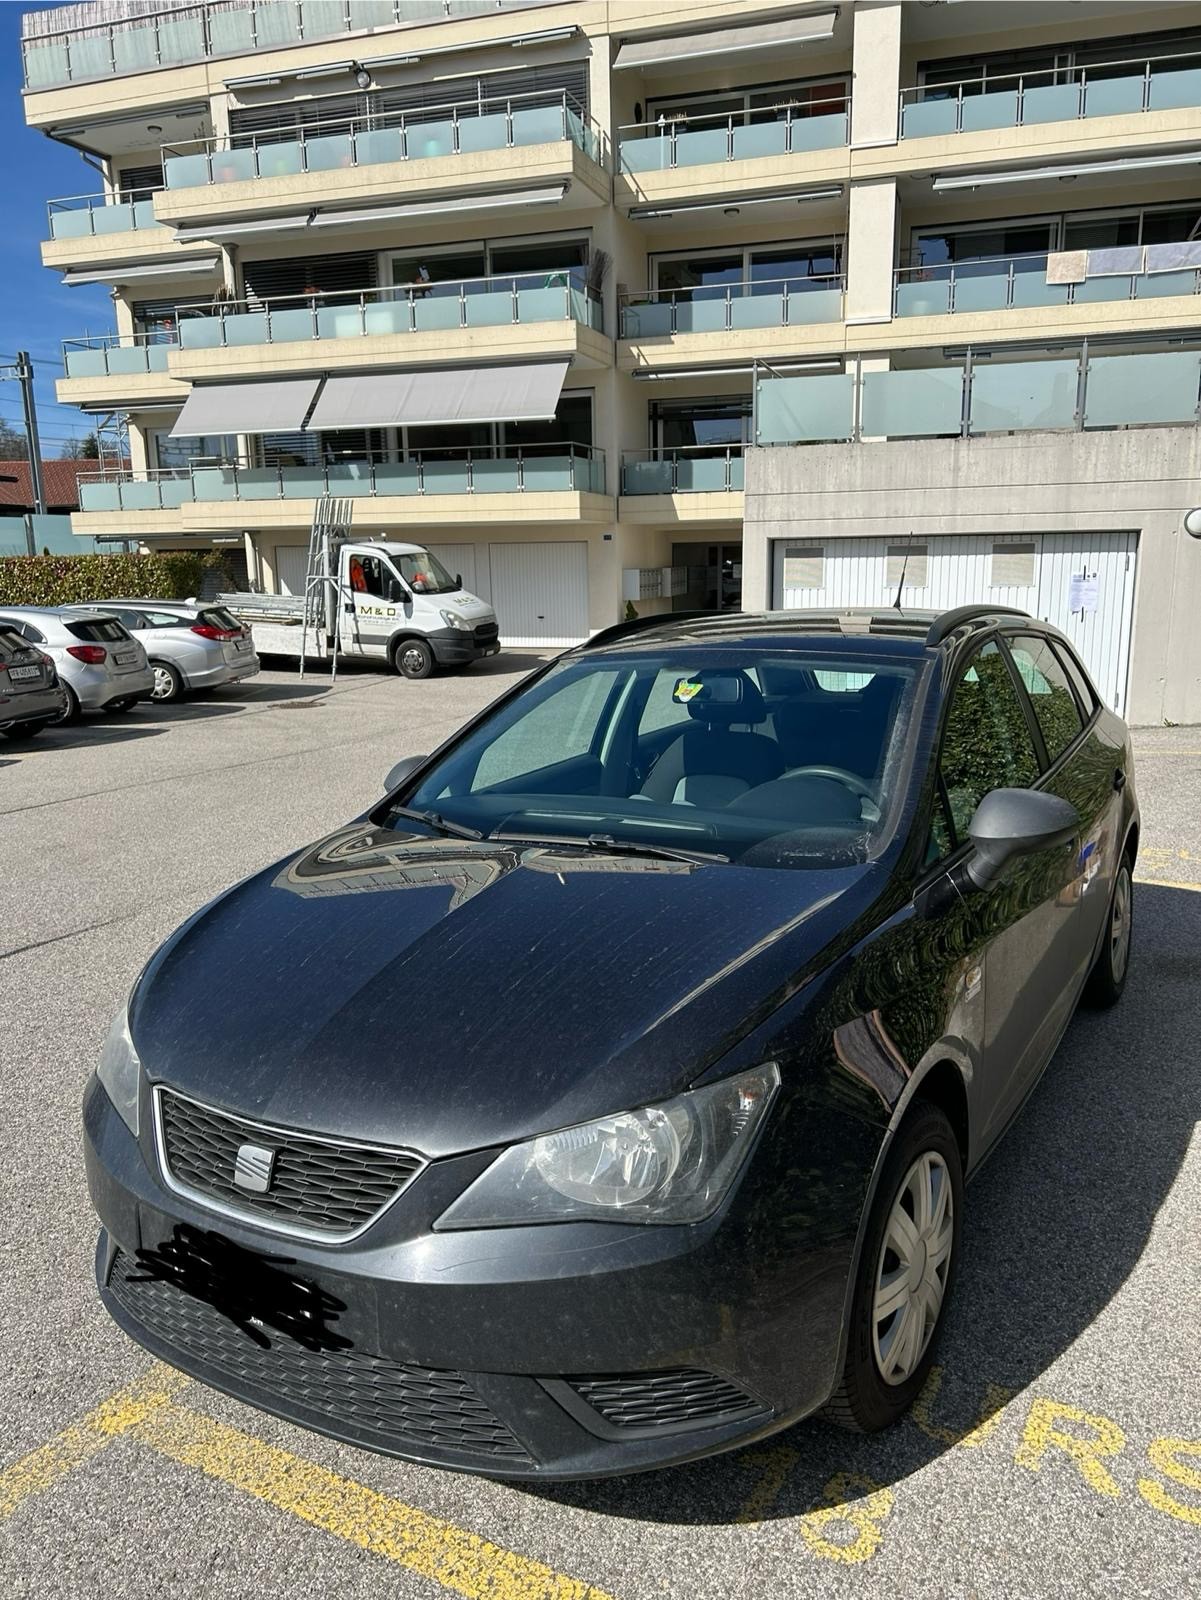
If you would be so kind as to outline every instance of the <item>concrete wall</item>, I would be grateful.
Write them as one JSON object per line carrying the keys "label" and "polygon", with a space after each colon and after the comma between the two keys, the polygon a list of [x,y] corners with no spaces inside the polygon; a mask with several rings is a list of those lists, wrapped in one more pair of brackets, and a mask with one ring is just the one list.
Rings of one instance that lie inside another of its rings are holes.
{"label": "concrete wall", "polygon": [[1136,724],[1201,722],[1201,542],[1185,535],[1184,513],[1201,502],[1201,429],[1164,427],[1095,433],[1040,433],[959,440],[921,440],[754,449],[748,452],[744,509],[743,604],[748,611],[771,606],[772,540],[790,538],[963,534],[1017,534],[1133,530],[1139,534],[1128,717]]}

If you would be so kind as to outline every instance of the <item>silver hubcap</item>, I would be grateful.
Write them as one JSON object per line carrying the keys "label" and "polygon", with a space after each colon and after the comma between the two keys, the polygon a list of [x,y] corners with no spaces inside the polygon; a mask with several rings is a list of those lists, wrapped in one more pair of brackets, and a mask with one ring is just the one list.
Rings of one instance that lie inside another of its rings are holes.
{"label": "silver hubcap", "polygon": [[157,664],[154,668],[154,685],[152,693],[152,697],[157,700],[170,698],[174,691],[174,681],[171,674],[167,668]]}
{"label": "silver hubcap", "polygon": [[1129,957],[1132,921],[1132,886],[1128,867],[1121,865],[1115,885],[1110,930],[1111,968],[1113,978],[1119,982],[1124,977]]}
{"label": "silver hubcap", "polygon": [[412,672],[420,672],[424,666],[425,659],[423,653],[413,647],[404,651],[402,659],[405,670]]}
{"label": "silver hubcap", "polygon": [[877,1368],[886,1383],[899,1386],[918,1368],[932,1337],[940,1315],[947,1282],[953,1243],[953,1202],[949,1172],[938,1153],[926,1152],[914,1162],[895,1197],[886,1228],[878,1264],[873,1310],[873,1346]]}

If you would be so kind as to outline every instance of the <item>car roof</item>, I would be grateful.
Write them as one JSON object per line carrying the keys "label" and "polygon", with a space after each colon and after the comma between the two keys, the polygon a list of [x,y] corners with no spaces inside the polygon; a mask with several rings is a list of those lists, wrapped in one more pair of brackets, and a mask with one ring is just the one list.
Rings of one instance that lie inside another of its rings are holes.
{"label": "car roof", "polygon": [[190,600],[165,600],[146,598],[110,598],[101,603],[74,602],[64,609],[77,610],[86,610],[101,609],[121,606],[142,609],[150,608],[171,610],[176,609],[192,610],[201,609],[210,604],[215,606],[217,602],[205,602]]}
{"label": "car roof", "polygon": [[66,614],[74,618],[81,614],[94,617],[117,620],[107,608],[115,602],[106,602],[102,604],[76,603],[56,607],[32,605],[11,605],[0,603],[0,615],[18,615],[36,617],[61,617]]}

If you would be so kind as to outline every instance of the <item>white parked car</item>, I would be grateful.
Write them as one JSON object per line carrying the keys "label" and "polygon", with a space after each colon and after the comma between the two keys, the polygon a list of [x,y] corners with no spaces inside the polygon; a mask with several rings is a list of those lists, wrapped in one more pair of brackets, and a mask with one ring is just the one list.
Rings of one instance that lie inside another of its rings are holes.
{"label": "white parked car", "polygon": [[216,688],[258,674],[260,667],[250,630],[220,605],[197,601],[119,600],[104,601],[104,609],[114,614],[144,648],[155,676],[151,698],[158,702],[172,701],[188,691]]}
{"label": "white parked car", "polygon": [[57,607],[20,606],[0,608],[0,625],[12,628],[51,657],[69,703],[56,722],[74,722],[83,710],[123,711],[152,695],[155,680],[144,649],[107,606]]}

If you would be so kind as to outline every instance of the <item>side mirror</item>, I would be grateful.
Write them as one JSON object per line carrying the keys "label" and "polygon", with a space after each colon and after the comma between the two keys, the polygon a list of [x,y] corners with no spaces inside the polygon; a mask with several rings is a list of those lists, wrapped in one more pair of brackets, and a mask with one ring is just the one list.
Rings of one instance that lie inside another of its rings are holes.
{"label": "side mirror", "polygon": [[977,889],[988,889],[1011,859],[1068,843],[1079,832],[1081,825],[1077,811],[1069,802],[1053,794],[1017,788],[999,788],[985,795],[972,817],[968,832],[975,851],[965,863],[966,876]]}
{"label": "side mirror", "polygon": [[397,762],[389,771],[384,781],[384,787],[385,793],[390,793],[401,785],[407,777],[429,758],[425,755],[417,755],[404,758]]}
{"label": "side mirror", "polygon": [[461,590],[463,587],[463,581],[461,573],[456,573],[455,578],[455,584],[456,588]]}

